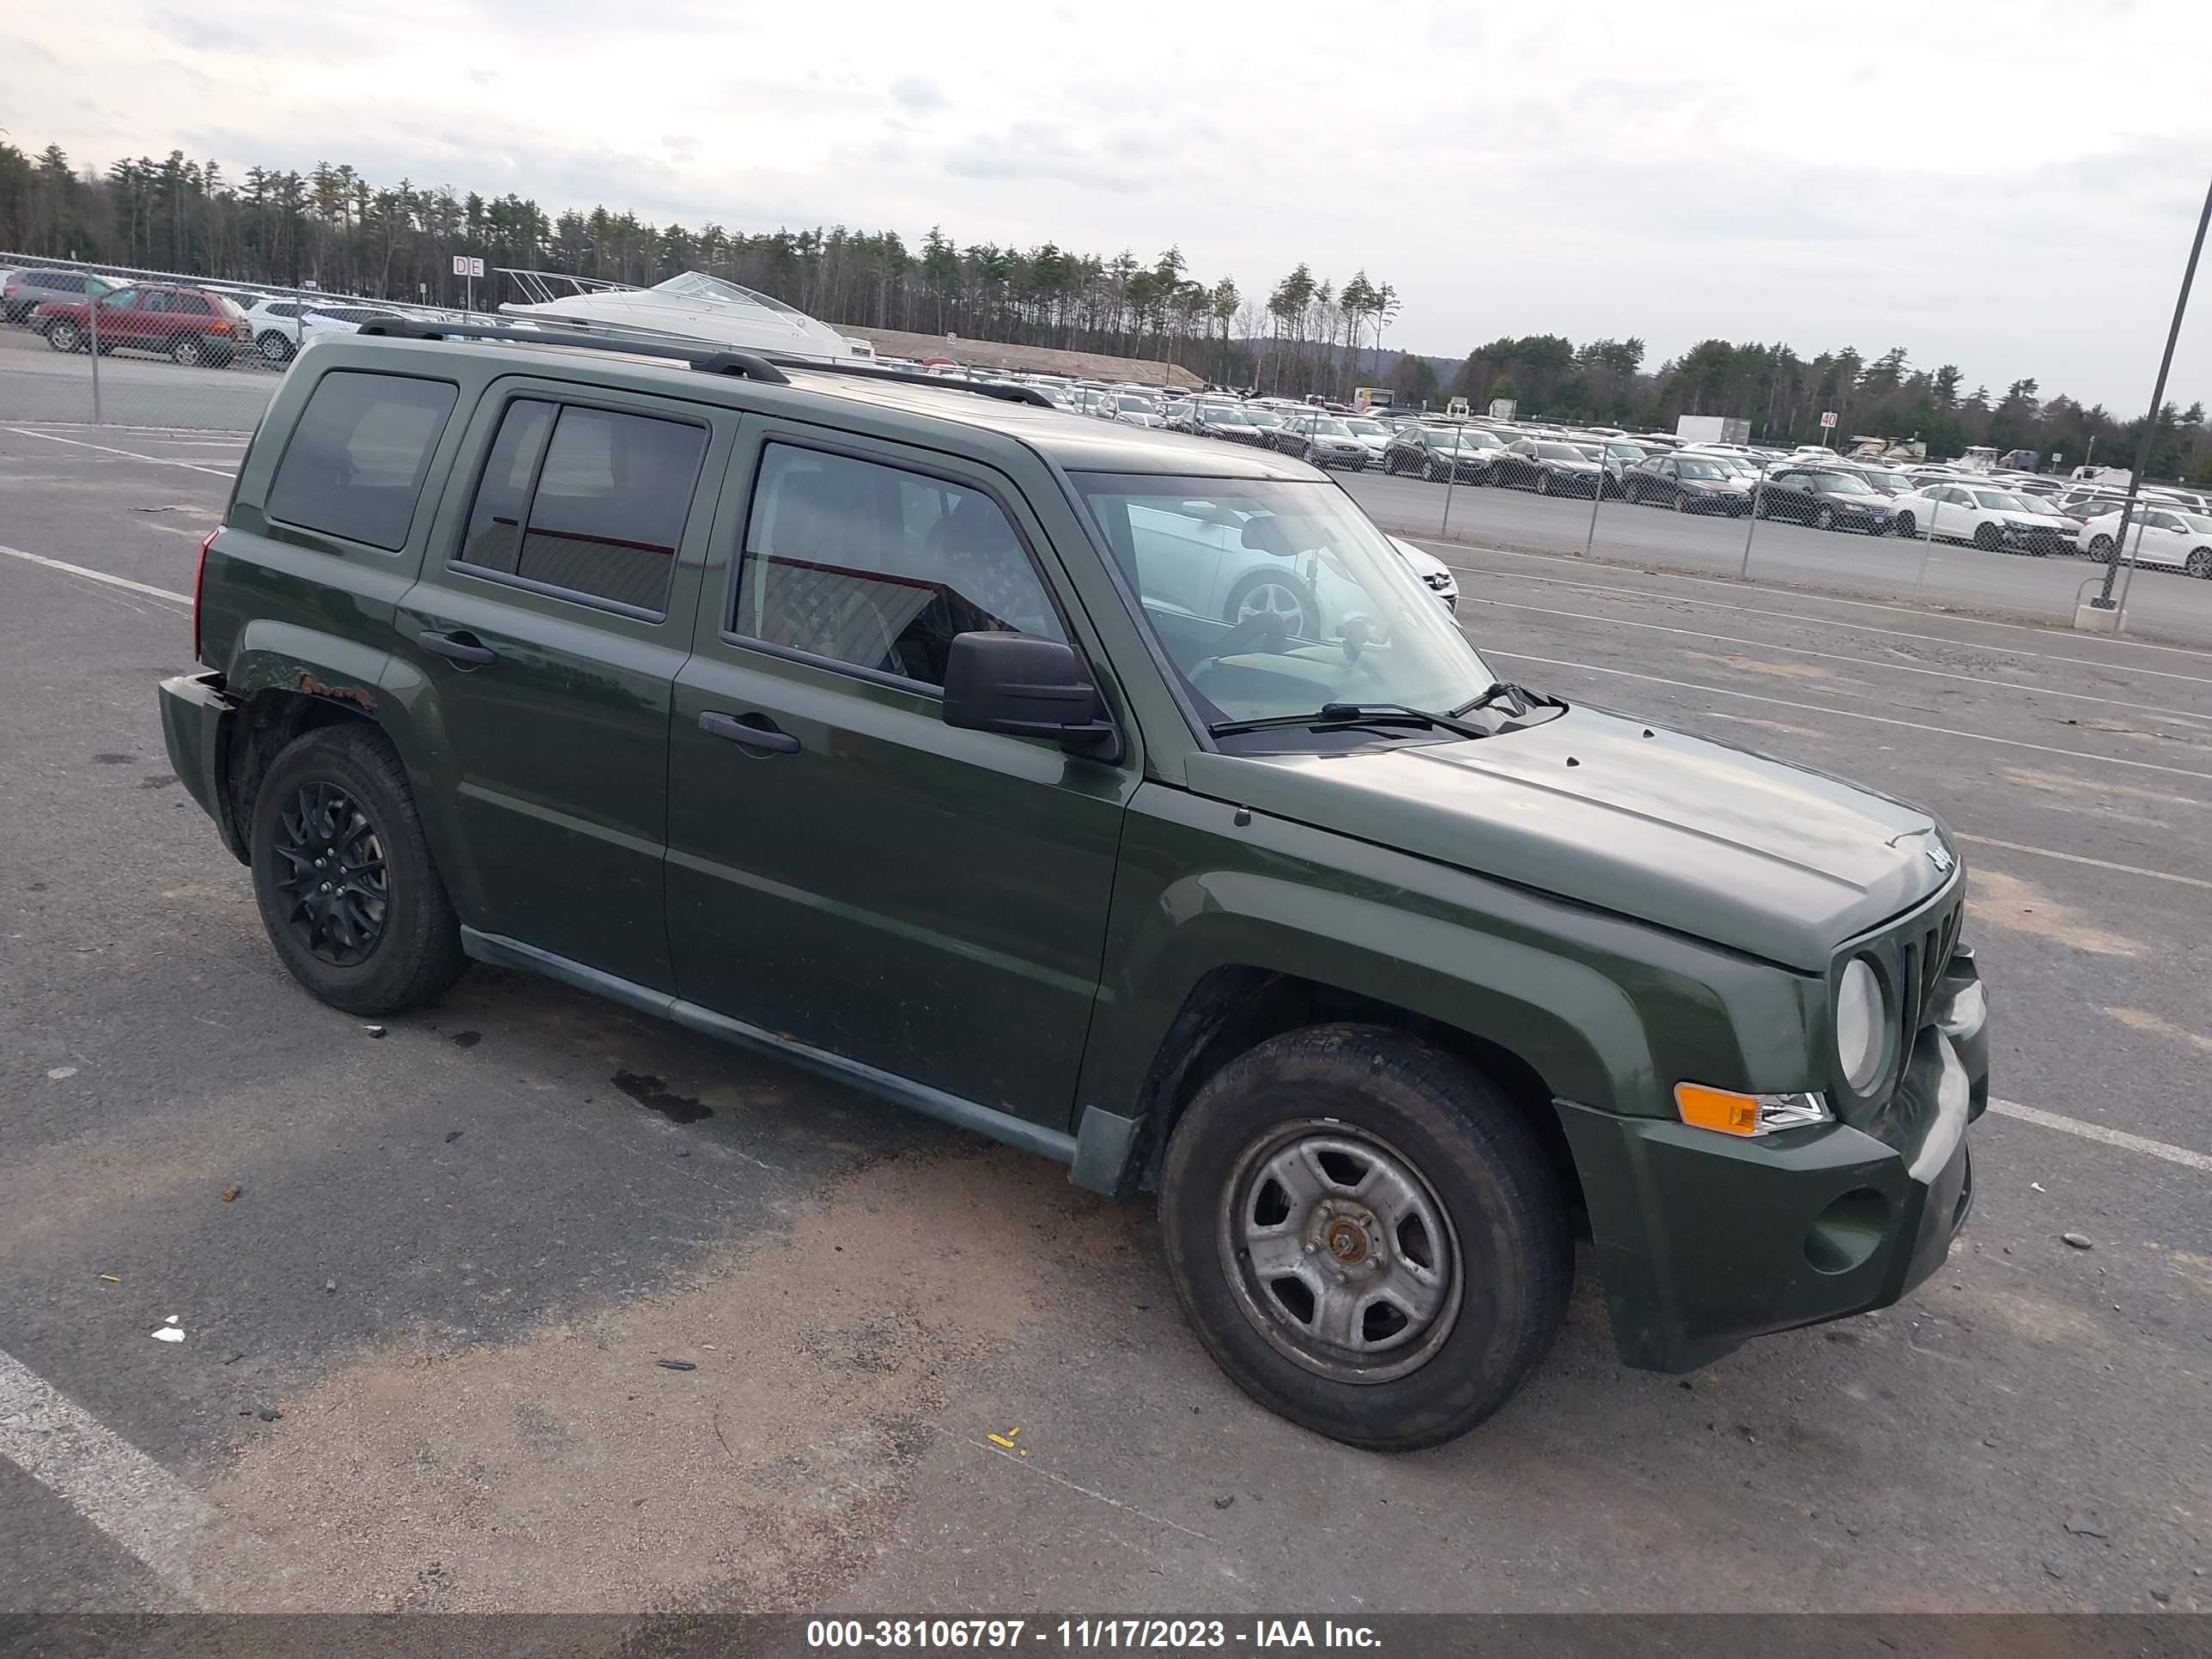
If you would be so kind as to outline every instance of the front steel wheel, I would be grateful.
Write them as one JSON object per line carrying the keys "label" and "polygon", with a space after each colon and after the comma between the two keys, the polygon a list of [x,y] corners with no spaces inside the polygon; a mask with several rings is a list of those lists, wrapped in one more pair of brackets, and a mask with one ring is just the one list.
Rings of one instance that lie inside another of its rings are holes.
{"label": "front steel wheel", "polygon": [[1296,1030],[1260,1043],[1209,1077],[1173,1128],[1159,1173],[1159,1210],[1168,1265],[1196,1335],[1231,1379],[1263,1406],[1322,1435],[1374,1449],[1401,1450],[1438,1443],[1473,1428],[1510,1398],[1540,1358],[1565,1314],[1572,1259],[1559,1176],[1528,1118],[1469,1063],[1423,1039],[1389,1028],[1340,1023]]}
{"label": "front steel wheel", "polygon": [[1322,1119],[1280,1125],[1250,1142],[1224,1187],[1217,1238],[1222,1265],[1249,1316],[1277,1350],[1317,1375],[1346,1382],[1380,1382],[1419,1368],[1448,1336],[1459,1308],[1458,1248],[1441,1206],[1420,1174],[1395,1147],[1363,1132]]}

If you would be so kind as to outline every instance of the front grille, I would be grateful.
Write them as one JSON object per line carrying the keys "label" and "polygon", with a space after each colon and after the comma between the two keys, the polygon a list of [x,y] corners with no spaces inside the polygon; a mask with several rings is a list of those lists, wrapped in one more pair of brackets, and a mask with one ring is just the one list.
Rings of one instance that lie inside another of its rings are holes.
{"label": "front grille", "polygon": [[1905,1014],[1908,1030],[1917,1032],[1929,1023],[1942,975],[1959,938],[1963,919],[1963,883],[1931,909],[1911,919],[1897,937],[1899,1006]]}

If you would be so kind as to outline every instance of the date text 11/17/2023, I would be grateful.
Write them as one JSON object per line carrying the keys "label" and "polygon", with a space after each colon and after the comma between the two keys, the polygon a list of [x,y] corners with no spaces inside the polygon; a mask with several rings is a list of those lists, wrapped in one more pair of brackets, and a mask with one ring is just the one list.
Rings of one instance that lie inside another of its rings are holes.
{"label": "date text 11/17/2023", "polygon": [[1220,1649],[1234,1645],[1259,1650],[1306,1649],[1377,1649],[1381,1636],[1370,1626],[1299,1619],[1256,1619],[1238,1628],[1219,1619],[1094,1618],[1050,1620],[941,1618],[809,1620],[805,1637],[809,1649],[1016,1650],[1030,1644],[1052,1644],[1054,1650]]}

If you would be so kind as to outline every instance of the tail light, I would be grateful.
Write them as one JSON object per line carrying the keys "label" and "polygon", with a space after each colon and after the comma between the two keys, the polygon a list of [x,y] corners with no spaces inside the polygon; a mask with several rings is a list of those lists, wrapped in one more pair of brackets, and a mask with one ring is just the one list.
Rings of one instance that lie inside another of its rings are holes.
{"label": "tail light", "polygon": [[209,533],[201,544],[196,569],[192,605],[192,642],[194,660],[204,660],[202,651],[202,598],[204,591],[205,568],[209,550],[221,531],[219,526]]}

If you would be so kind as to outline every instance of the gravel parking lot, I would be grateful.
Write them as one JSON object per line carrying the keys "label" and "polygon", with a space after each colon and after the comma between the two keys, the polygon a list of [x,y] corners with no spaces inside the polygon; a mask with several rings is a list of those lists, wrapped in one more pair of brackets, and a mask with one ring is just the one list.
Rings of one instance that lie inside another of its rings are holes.
{"label": "gravel parking lot", "polygon": [[[1315,1438],[1253,1407],[1216,1370],[1180,1321],[1145,1211],[1091,1199],[1052,1167],[537,980],[477,966],[438,1008],[376,1034],[300,991],[263,942],[246,878],[167,772],[152,688],[187,665],[194,550],[219,515],[241,436],[33,424],[18,352],[0,370],[0,1606],[16,1608],[1115,1610],[2203,1610],[2212,1603],[2212,1133],[2203,1115],[2212,1013],[2201,966],[2212,878],[2212,653],[1907,609],[1899,545],[1762,525],[1753,585],[1560,558],[1554,528],[1589,507],[1469,490],[1487,545],[1431,544],[1461,572],[1463,624],[1510,677],[1859,779],[1931,805],[1953,826],[1973,872],[1969,927],[1992,992],[1995,1107],[1976,1130],[1976,1215],[1948,1267],[1896,1310],[1764,1340],[1685,1380],[1620,1369],[1585,1256],[1567,1329],[1530,1388],[1486,1427],[1438,1451],[1384,1460]],[[1979,611],[1972,581],[2079,581],[2088,567],[1941,550],[1929,592]],[[1692,530],[1740,548],[1742,529],[1606,504],[1604,521],[1650,525],[1650,562],[1709,569]],[[104,1475],[58,1490],[37,1478],[42,1431],[75,1435]],[[1369,479],[1351,485],[1386,520],[1411,525],[1442,487]]]}

